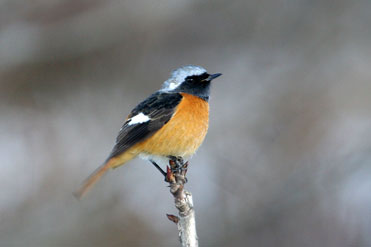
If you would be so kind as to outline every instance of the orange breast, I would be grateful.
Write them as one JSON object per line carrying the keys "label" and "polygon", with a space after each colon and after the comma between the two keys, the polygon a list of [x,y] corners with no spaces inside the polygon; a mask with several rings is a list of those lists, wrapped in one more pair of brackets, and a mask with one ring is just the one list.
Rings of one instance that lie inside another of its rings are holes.
{"label": "orange breast", "polygon": [[170,121],[165,125],[151,137],[145,141],[134,146],[131,151],[140,151],[142,150],[147,153],[154,155],[167,156],[171,155],[174,156],[189,157],[194,154],[202,143],[206,135],[208,129],[209,107],[207,102],[195,96],[185,93],[181,93],[183,97]]}

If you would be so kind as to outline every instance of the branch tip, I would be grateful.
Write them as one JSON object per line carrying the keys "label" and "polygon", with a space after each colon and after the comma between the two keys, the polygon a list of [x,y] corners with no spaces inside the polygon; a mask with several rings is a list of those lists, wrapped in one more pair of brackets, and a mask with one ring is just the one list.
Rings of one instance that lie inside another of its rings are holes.
{"label": "branch tip", "polygon": [[194,214],[192,195],[184,189],[184,185],[187,181],[186,176],[188,166],[188,162],[183,163],[183,159],[175,156],[172,160],[171,158],[167,167],[166,177],[165,181],[169,183],[170,191],[174,198],[175,207],[178,209],[178,216],[167,214],[167,218],[171,221],[177,224],[179,233],[180,241],[183,247],[198,247],[198,239],[196,229],[195,212]]}

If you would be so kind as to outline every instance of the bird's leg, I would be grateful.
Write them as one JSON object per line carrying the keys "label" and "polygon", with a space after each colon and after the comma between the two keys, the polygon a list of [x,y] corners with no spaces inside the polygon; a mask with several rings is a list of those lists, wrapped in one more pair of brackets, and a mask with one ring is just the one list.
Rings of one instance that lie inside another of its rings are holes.
{"label": "bird's leg", "polygon": [[167,174],[158,164],[153,161],[150,162],[161,172],[161,173],[165,178],[166,181],[166,176]]}

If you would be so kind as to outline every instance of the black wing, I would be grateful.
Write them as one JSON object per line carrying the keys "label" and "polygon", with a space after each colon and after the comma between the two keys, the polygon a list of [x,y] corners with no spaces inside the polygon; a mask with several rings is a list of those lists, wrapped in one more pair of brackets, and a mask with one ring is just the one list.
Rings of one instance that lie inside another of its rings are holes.
{"label": "black wing", "polygon": [[[116,140],[116,143],[108,159],[116,156],[122,153],[127,150],[135,144],[148,138],[151,136],[171,119],[176,107],[182,99],[182,95],[178,93],[174,93],[156,92],[149,97],[133,109],[128,118],[121,129]],[[129,125],[131,118],[139,114],[142,113],[150,118],[150,120],[145,122],[131,125]]]}

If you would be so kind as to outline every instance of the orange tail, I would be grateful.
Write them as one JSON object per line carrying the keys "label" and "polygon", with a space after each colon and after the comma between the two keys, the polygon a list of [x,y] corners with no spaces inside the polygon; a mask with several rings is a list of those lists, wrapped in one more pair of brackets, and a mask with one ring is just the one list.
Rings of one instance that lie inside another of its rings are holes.
{"label": "orange tail", "polygon": [[81,199],[106,172],[111,168],[115,168],[119,166],[124,164],[135,157],[135,155],[129,153],[125,153],[120,156],[109,159],[108,161],[96,169],[83,183],[79,190],[77,190],[74,194],[76,198]]}

